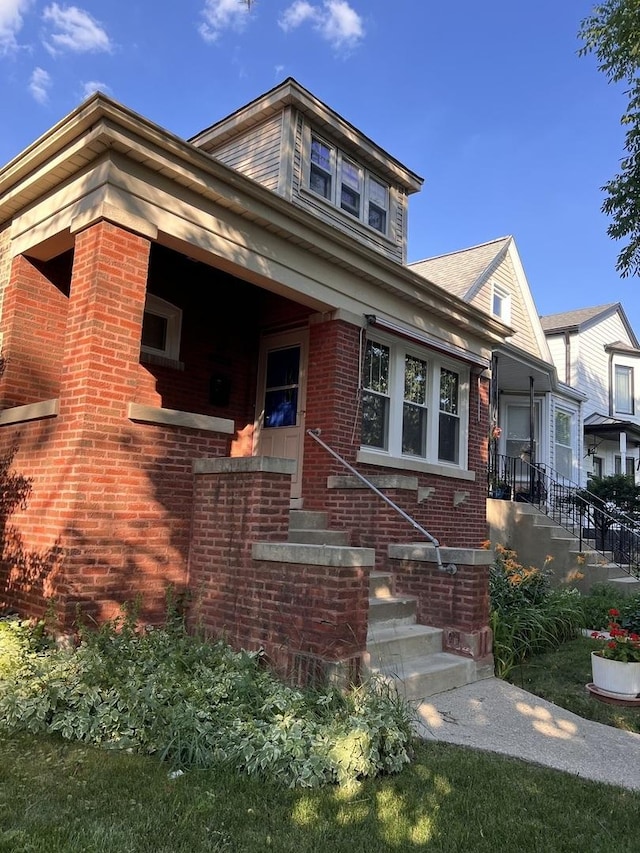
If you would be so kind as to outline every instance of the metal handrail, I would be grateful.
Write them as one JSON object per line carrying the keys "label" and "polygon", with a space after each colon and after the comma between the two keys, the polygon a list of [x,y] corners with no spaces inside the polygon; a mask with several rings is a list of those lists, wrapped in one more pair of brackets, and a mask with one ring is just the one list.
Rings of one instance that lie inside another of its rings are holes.
{"label": "metal handrail", "polygon": [[453,575],[458,571],[454,563],[450,563],[445,567],[442,561],[439,541],[366,478],[320,438],[321,429],[307,429],[306,433],[310,436],[332,456],[338,461],[407,521],[427,539],[434,547],[436,555],[438,570]]}
{"label": "metal handrail", "polygon": [[561,526],[577,536],[581,551],[584,539],[588,539],[591,548],[629,574],[640,575],[640,525],[637,521],[548,466],[529,463],[526,459],[495,455],[491,457],[488,472],[489,497],[500,497],[532,504]]}

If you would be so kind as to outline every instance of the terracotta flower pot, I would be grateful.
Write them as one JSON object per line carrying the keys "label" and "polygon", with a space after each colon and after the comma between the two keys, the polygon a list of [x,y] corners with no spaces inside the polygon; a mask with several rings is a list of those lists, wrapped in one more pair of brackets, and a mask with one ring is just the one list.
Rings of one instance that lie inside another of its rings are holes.
{"label": "terracotta flower pot", "polygon": [[640,693],[640,662],[623,662],[605,658],[592,651],[591,657],[593,685],[609,693],[614,693],[623,696],[630,696],[637,697]]}

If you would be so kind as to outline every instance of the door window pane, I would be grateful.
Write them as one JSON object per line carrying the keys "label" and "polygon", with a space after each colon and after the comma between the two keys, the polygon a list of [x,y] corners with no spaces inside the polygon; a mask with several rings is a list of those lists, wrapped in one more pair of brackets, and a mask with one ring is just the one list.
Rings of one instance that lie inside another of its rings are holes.
{"label": "door window pane", "polygon": [[300,357],[300,348],[296,346],[284,349],[269,351],[267,356],[265,398],[264,411],[264,427],[270,428],[295,425],[297,421]]}

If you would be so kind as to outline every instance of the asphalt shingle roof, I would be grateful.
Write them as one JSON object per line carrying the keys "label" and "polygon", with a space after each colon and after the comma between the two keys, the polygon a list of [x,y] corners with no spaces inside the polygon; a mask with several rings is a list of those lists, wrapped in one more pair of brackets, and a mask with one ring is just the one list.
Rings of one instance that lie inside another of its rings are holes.
{"label": "asphalt shingle roof", "polygon": [[598,317],[618,307],[620,304],[615,302],[602,305],[542,316],[539,318],[544,331],[549,332],[574,327],[578,327],[585,323]]}
{"label": "asphalt shingle roof", "polygon": [[501,251],[512,238],[507,236],[486,243],[438,256],[410,263],[409,267],[435,284],[446,289],[451,293],[460,298],[465,299],[472,287]]}

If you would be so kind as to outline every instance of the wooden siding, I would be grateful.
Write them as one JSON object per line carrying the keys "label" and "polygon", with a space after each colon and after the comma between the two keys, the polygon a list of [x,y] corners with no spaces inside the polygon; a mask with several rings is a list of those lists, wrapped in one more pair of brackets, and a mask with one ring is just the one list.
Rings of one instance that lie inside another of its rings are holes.
{"label": "wooden siding", "polygon": [[283,118],[281,113],[270,118],[258,126],[236,137],[217,148],[212,148],[209,152],[217,159],[273,191],[278,191]]}
{"label": "wooden siding", "polygon": [[553,362],[556,368],[559,380],[567,384],[571,384],[571,377],[566,377],[566,349],[565,340],[563,335],[547,336],[547,341]]}
{"label": "wooden siding", "polygon": [[494,282],[504,289],[510,294],[511,308],[511,317],[509,325],[513,326],[514,334],[510,342],[535,357],[544,359],[545,355],[540,351],[532,325],[533,321],[529,314],[514,267],[508,254],[470,301],[475,306],[489,314],[492,314],[492,306],[493,286]]}
{"label": "wooden siding", "polygon": [[[379,252],[391,260],[406,264],[406,219],[407,197],[402,189],[390,187],[390,204],[389,219],[392,231],[392,242],[343,212],[337,207],[305,189],[305,124],[303,116],[298,112],[296,127],[291,201],[298,206],[304,208],[328,224],[340,231],[351,236]],[[329,142],[336,145],[324,128],[320,134]],[[357,155],[344,151],[350,156],[357,160]]]}
{"label": "wooden siding", "polygon": [[584,402],[583,414],[585,418],[594,412],[609,414],[609,355],[605,350],[605,346],[619,340],[628,341],[628,335],[619,315],[615,314],[581,331],[572,341],[571,357],[572,363],[572,374],[575,378],[575,385],[589,398]]}

